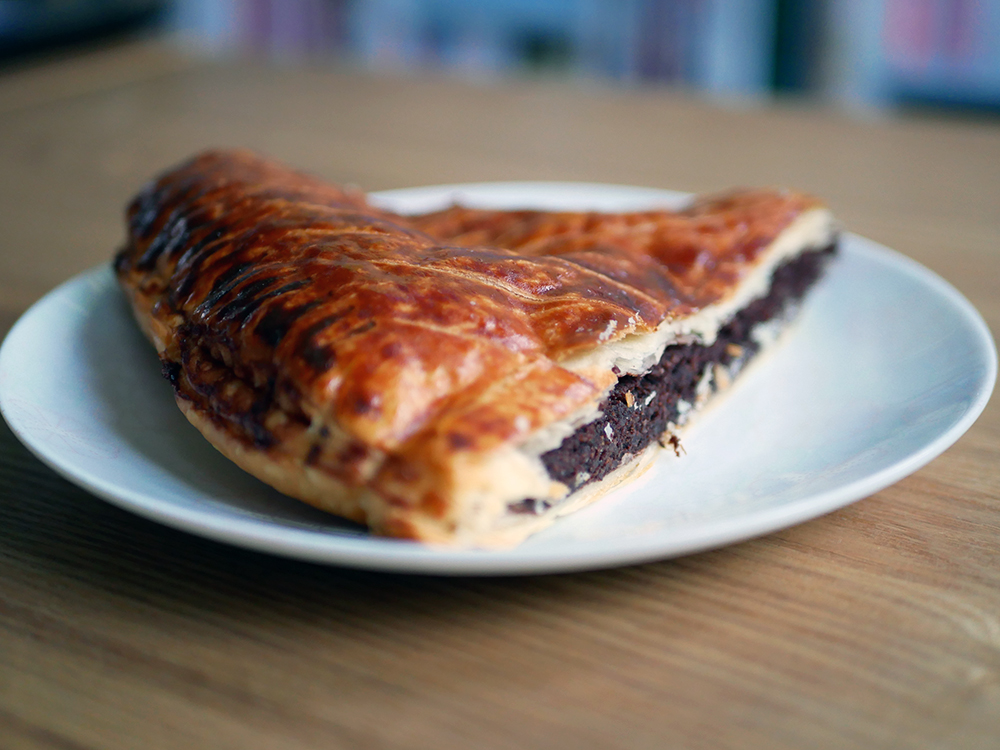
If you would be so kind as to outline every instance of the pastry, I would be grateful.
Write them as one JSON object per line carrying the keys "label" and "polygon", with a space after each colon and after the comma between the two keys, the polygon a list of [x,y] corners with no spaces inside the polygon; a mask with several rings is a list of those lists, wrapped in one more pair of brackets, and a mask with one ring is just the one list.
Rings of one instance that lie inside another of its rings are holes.
{"label": "pastry", "polygon": [[421,216],[400,216],[374,207],[357,191],[341,189],[243,151],[208,151],[164,174],[141,191],[128,208],[128,240],[114,261],[116,273],[143,330],[156,347],[181,410],[213,445],[243,468],[288,495],[363,524],[382,535],[462,546],[511,545],[643,470],[659,449],[677,450],[679,429],[774,336],[835,251],[836,231],[830,212],[815,198],[784,190],[750,190],[703,198],[681,211],[650,210],[623,214],[480,210],[456,206]]}

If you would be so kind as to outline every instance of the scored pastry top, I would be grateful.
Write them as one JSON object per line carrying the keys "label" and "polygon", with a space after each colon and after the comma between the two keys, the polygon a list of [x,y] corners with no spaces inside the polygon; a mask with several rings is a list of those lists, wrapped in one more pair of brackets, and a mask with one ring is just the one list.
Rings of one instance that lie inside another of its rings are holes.
{"label": "scored pastry top", "polygon": [[[744,191],[700,201],[681,211],[644,211],[622,214],[479,210],[457,207],[417,217],[403,217],[371,207],[360,193],[337,188],[245,151],[206,151],[147,186],[128,208],[128,242],[116,259],[116,270],[181,397],[196,399],[238,438],[269,448],[268,427],[235,412],[254,408],[261,391],[307,419],[335,426],[346,435],[341,459],[326,457],[327,469],[348,481],[367,483],[387,497],[433,486],[455,453],[480,453],[519,439],[596,403],[612,381],[561,366],[574,357],[631,335],[651,333],[666,321],[684,318],[729,296],[762,251],[799,216],[820,204],[810,196],[779,190]],[[217,368],[224,367],[252,392],[241,398],[236,385],[223,390]],[[359,475],[359,454],[382,456]]]}

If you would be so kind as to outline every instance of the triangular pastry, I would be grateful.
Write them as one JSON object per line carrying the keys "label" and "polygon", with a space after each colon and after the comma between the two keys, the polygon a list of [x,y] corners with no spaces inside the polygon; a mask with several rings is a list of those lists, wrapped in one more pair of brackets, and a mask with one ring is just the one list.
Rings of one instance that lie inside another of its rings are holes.
{"label": "triangular pastry", "polygon": [[646,467],[657,450],[677,450],[677,431],[767,343],[821,272],[837,241],[831,213],[815,198],[784,190],[752,190],[699,199],[682,211],[653,210],[621,214],[483,210],[455,207],[420,216],[402,216],[376,209],[359,192],[341,189],[242,151],[210,151],[166,173],[138,194],[128,210],[128,239],[114,266],[144,332],[155,344],[182,411],[215,447],[246,470],[288,495],[369,526],[377,534],[465,546],[512,545]]}

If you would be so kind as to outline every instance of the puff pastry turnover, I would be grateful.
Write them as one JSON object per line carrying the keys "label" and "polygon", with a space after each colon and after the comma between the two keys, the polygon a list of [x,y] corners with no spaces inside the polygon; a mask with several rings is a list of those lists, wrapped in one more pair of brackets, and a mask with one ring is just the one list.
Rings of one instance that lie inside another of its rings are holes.
{"label": "puff pastry turnover", "polygon": [[699,199],[682,211],[645,211],[621,214],[475,210],[456,206],[425,216],[399,216],[375,208],[358,192],[338,188],[241,150],[203,153],[147,185],[128,208],[128,239],[114,266],[142,329],[155,345],[181,410],[212,444],[241,467],[287,494],[368,526],[376,533],[437,543],[485,546],[513,544],[643,469],[661,447],[676,448],[678,430],[764,346],[820,274],[837,241],[831,213],[816,199],[790,191],[752,190]]}

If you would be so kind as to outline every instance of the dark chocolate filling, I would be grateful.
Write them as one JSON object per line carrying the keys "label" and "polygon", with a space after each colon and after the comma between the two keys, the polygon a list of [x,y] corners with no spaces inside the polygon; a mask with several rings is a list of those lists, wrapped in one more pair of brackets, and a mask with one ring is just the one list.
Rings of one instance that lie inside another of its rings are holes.
{"label": "dark chocolate filling", "polygon": [[[751,335],[755,327],[778,317],[798,301],[819,277],[827,260],[835,251],[835,243],[823,249],[807,251],[777,267],[773,273],[769,293],[744,307],[721,330],[712,345],[682,344],[668,346],[657,364],[641,376],[623,375],[601,407],[602,416],[578,429],[557,448],[540,456],[550,477],[575,490],[606,477],[626,460],[638,455],[654,440],[663,441],[669,424],[677,424],[681,416],[679,402],[695,403],[697,385],[709,366],[718,364],[732,372],[738,371],[760,348]],[[540,513],[552,506],[548,502],[529,499],[508,506],[515,513]],[[667,440],[677,451],[676,437],[668,436]]]}

